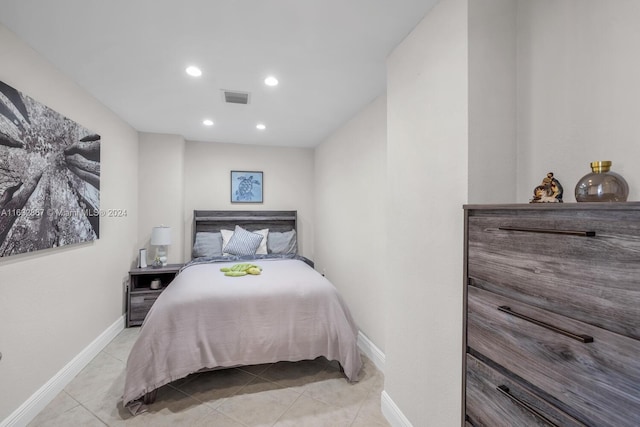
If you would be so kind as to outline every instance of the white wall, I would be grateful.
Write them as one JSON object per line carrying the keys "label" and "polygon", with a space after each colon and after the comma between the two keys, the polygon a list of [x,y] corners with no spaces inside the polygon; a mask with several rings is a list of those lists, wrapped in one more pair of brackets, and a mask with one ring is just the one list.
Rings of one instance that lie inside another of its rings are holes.
{"label": "white wall", "polygon": [[384,313],[385,272],[388,267],[385,260],[386,242],[385,216],[386,190],[386,95],[376,99],[315,149],[315,235],[315,253],[316,269],[324,273],[341,292],[361,330],[380,350],[384,351],[386,319]]}
{"label": "white wall", "polygon": [[517,0],[485,0],[468,2],[469,12],[468,20],[469,64],[469,156],[469,203],[513,203],[516,199],[517,154],[516,89],[517,74],[516,59],[516,9]]}
{"label": "white wall", "polygon": [[582,176],[590,172],[589,163],[598,160],[612,160],[612,169],[626,178],[630,188],[629,200],[640,201],[640,169],[636,166],[640,155],[640,121],[638,117],[640,93],[640,57],[638,48],[640,44],[640,2],[633,0],[556,0],[550,1],[518,0],[518,7],[518,182],[518,202],[527,202],[532,196],[533,188],[540,183],[548,171],[553,171],[564,187],[566,203],[575,201],[574,192],[575,185]]}
{"label": "white wall", "polygon": [[[313,259],[314,213],[314,173],[313,150],[304,148],[267,147],[251,145],[188,141],[185,150],[184,181],[184,260],[190,259],[193,210],[298,210],[298,234],[300,254]],[[230,170],[263,171],[264,203],[260,204],[231,203],[230,190]]]}
{"label": "white wall", "polygon": [[123,282],[137,252],[136,243],[138,207],[137,176],[138,148],[137,132],[130,127],[54,68],[4,27],[0,25],[0,79],[60,113],[101,135],[101,209],[127,209],[127,217],[102,217],[100,221],[100,239],[94,242],[12,256],[0,259],[0,351],[3,355],[0,365],[0,421],[6,418],[95,339],[123,315]]}
{"label": "white wall", "polygon": [[183,263],[184,243],[184,183],[184,161],[185,141],[183,137],[175,135],[144,133],[140,133],[139,156],[138,170],[140,214],[138,220],[138,247],[148,249],[148,263],[151,263],[155,255],[156,247],[151,247],[149,243],[153,226],[163,225],[171,227],[172,242],[168,249],[168,263]]}
{"label": "white wall", "polygon": [[387,167],[388,187],[387,224],[387,316],[385,382],[385,393],[414,426],[453,426],[461,424],[463,214],[462,206],[467,200],[468,164],[468,68],[467,0],[442,0],[388,58],[387,110],[388,114]]}
{"label": "white wall", "polygon": [[[149,260],[156,250],[148,244],[152,227],[163,224],[172,227],[172,243],[169,248],[168,263],[179,263],[188,261],[191,257],[193,209],[226,210],[298,210],[299,252],[309,258],[313,258],[313,202],[314,198],[313,175],[313,150],[305,148],[264,147],[252,145],[186,141],[181,136],[161,134],[140,133],[139,189],[141,210],[139,222],[138,245],[149,249]],[[230,170],[255,170],[264,172],[264,204],[231,204],[230,199]]]}

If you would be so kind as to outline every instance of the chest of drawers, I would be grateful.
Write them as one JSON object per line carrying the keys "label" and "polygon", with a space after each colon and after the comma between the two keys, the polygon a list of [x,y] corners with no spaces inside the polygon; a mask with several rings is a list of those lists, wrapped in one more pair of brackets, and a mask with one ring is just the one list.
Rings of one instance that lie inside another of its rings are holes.
{"label": "chest of drawers", "polygon": [[583,203],[576,204],[465,206],[465,363],[465,419],[468,426],[582,426],[640,426],[640,203],[617,203],[603,204]]}

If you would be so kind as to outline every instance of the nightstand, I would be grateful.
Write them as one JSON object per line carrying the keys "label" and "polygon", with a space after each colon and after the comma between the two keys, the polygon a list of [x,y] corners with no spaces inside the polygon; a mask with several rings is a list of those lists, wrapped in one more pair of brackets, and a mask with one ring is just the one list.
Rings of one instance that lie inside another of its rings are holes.
{"label": "nightstand", "polygon": [[[127,306],[126,327],[137,326],[141,325],[154,302],[166,287],[176,276],[183,264],[168,264],[167,266],[156,268],[150,267],[140,268],[136,268],[129,271],[129,284],[127,288]],[[151,283],[156,279],[160,280],[160,287],[157,289],[151,289]]]}

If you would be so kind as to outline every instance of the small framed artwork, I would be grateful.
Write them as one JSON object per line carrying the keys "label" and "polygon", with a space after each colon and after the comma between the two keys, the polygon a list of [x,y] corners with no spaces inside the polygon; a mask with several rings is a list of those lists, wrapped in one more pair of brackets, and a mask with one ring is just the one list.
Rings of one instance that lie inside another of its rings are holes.
{"label": "small framed artwork", "polygon": [[263,203],[264,185],[263,176],[263,172],[259,171],[231,171],[231,203]]}
{"label": "small framed artwork", "polygon": [[143,248],[139,249],[139,255],[138,268],[146,268],[147,266],[147,250],[146,248]]}

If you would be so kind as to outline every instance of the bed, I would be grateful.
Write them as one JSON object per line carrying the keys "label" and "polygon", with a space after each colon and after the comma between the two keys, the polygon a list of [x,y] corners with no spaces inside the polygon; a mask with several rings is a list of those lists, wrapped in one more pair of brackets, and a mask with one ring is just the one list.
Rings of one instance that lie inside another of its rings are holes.
{"label": "bed", "polygon": [[[196,211],[194,215],[192,260],[182,268],[172,283],[162,292],[147,315],[127,361],[123,402],[134,414],[144,410],[144,403],[153,403],[157,388],[201,370],[286,361],[310,360],[321,356],[339,362],[347,380],[357,381],[362,364],[357,345],[357,329],[348,308],[335,288],[328,280],[313,269],[313,263],[297,253],[297,211]],[[238,277],[225,275],[221,270],[245,263],[259,266],[259,274],[248,274]]]}

